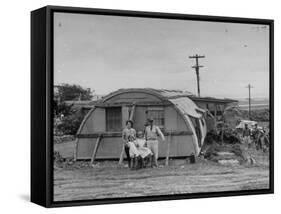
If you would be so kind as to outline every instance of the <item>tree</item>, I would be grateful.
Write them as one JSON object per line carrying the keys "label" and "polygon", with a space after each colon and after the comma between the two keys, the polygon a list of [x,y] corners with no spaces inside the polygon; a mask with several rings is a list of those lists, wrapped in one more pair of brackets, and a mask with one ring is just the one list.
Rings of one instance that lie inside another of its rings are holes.
{"label": "tree", "polygon": [[57,127],[58,132],[63,133],[63,135],[75,135],[78,130],[83,119],[85,115],[86,114],[81,111],[77,111],[67,116],[63,117],[61,121],[57,126],[56,129]]}
{"label": "tree", "polygon": [[73,85],[67,84],[64,84],[57,86],[57,93],[56,95],[58,99],[60,102],[74,100],[91,100],[93,96],[91,91],[90,88],[84,89],[86,88],[82,88],[80,85],[72,84]]}
{"label": "tree", "polygon": [[54,112],[55,116],[59,116],[62,115],[67,116],[74,113],[73,108],[72,110],[73,104],[69,105],[68,105],[64,102],[59,102],[56,100],[54,100],[53,107]]}
{"label": "tree", "polygon": [[63,85],[56,86],[54,92],[54,100],[53,104],[54,114],[54,127],[55,133],[66,135],[64,134],[70,134],[72,135],[76,133],[85,115],[84,111],[73,108],[74,104],[70,104],[65,101],[86,100],[91,100],[93,96],[90,89],[85,89],[78,85],[62,84]]}

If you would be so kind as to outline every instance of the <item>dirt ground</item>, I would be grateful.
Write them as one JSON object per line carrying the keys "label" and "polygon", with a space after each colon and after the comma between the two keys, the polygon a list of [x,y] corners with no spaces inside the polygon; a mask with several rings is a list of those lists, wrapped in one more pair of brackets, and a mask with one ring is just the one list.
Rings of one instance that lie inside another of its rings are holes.
{"label": "dirt ground", "polygon": [[[130,170],[124,165],[120,167],[116,161],[108,161],[98,162],[94,167],[85,165],[84,167],[75,167],[59,168],[54,168],[54,201],[108,198],[156,195],[164,195],[184,193],[230,191],[269,188],[269,176],[268,155],[261,152],[257,152],[253,150],[252,156],[257,160],[254,165],[245,164],[241,165],[223,165],[209,161],[200,159],[194,164],[190,164],[183,160],[171,160],[169,166],[164,166],[164,161],[160,160],[160,168],[148,168],[137,170]],[[71,157],[73,154],[74,142],[55,145],[55,150],[60,152],[65,157]]]}

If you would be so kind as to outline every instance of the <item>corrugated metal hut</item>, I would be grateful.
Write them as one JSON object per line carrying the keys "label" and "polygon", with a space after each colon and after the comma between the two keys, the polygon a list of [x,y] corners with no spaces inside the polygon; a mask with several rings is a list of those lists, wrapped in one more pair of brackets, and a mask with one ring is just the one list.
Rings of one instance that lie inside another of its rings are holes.
{"label": "corrugated metal hut", "polygon": [[[159,142],[159,157],[165,157],[167,153],[167,145],[170,144],[169,157],[186,157],[198,154],[203,143],[207,128],[204,116],[204,110],[200,108],[188,97],[190,93],[174,90],[159,90],[148,88],[142,88],[138,89],[121,89],[109,94],[95,104],[85,117],[77,133],[76,148],[75,155],[77,159],[91,159],[94,150],[96,150],[95,159],[118,159],[122,150],[123,143],[121,137],[122,131],[125,126],[125,122],[131,117],[134,122],[134,128],[137,130],[144,130],[147,118],[154,118],[154,123],[161,128],[166,138],[166,142]],[[96,139],[101,139],[98,146],[95,144],[99,141]]]}

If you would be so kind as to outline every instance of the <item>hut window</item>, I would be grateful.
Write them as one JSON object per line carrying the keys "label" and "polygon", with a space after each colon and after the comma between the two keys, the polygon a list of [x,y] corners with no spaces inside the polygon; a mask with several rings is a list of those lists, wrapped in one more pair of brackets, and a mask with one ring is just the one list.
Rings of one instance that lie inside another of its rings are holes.
{"label": "hut window", "polygon": [[122,114],[121,107],[113,107],[111,108],[106,108],[106,131],[121,131],[122,129]]}
{"label": "hut window", "polygon": [[147,119],[148,118],[153,118],[154,122],[154,124],[160,127],[160,128],[164,128],[164,109],[162,108],[149,108],[146,112]]}

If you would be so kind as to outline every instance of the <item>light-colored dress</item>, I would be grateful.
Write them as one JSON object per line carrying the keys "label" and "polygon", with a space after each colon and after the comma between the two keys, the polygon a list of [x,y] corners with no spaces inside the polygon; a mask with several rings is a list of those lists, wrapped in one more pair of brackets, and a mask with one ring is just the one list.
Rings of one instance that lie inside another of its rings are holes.
{"label": "light-colored dress", "polygon": [[131,158],[133,158],[141,155],[140,154],[140,153],[135,143],[137,141],[131,141],[127,142],[127,144],[129,148],[129,153]]}
{"label": "light-colored dress", "polygon": [[152,151],[149,148],[145,147],[146,140],[143,138],[137,138],[135,142],[136,145],[138,149],[140,156],[143,158],[147,157],[148,155],[152,155]]}

